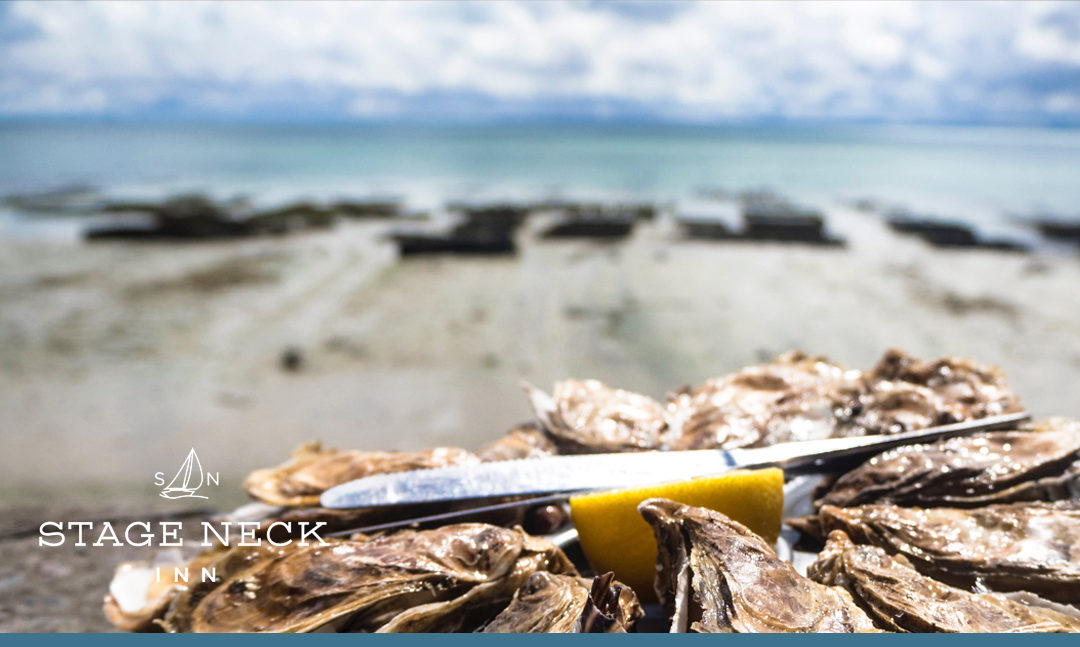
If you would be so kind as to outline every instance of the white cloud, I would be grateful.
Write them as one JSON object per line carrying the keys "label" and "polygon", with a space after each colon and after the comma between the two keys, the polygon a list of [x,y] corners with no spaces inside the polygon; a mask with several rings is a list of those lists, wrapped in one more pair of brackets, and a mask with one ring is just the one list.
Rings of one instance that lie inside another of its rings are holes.
{"label": "white cloud", "polygon": [[1012,3],[708,3],[665,6],[582,3],[238,3],[22,2],[0,8],[0,34],[17,34],[0,42],[0,113],[145,113],[171,106],[181,111],[235,114],[259,113],[269,104],[302,113],[378,116],[441,114],[446,110],[485,114],[641,114],[696,119],[763,116],[912,118],[919,119],[1074,112],[1067,97],[1080,69],[1080,10],[1079,6]]}

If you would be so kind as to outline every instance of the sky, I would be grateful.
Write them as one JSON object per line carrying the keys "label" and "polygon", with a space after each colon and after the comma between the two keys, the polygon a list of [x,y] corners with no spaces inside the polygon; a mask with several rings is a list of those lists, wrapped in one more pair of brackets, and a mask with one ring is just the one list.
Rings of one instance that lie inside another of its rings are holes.
{"label": "sky", "polygon": [[785,3],[507,2],[432,3],[146,2],[12,2],[0,4],[0,118],[28,118],[427,121],[542,120],[716,122],[768,120],[813,120],[1019,124],[1080,124],[1080,3]]}

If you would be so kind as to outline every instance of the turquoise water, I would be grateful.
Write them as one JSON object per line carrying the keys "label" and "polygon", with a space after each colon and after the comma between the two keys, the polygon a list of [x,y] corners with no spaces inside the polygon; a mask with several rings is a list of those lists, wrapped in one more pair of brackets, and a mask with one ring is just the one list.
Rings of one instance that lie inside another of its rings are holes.
{"label": "turquoise water", "polygon": [[421,125],[244,125],[0,123],[0,193],[11,193],[77,183],[93,185],[114,196],[199,190],[225,195],[249,193],[258,201],[342,195],[399,195],[419,201],[449,198],[631,196],[665,200],[684,200],[704,188],[740,189],[767,185],[797,197],[824,198],[870,196],[953,212],[968,209],[979,213],[1028,212],[1038,209],[1080,214],[1080,130],[1004,129],[915,126],[800,126],[704,127],[644,125],[441,126]]}

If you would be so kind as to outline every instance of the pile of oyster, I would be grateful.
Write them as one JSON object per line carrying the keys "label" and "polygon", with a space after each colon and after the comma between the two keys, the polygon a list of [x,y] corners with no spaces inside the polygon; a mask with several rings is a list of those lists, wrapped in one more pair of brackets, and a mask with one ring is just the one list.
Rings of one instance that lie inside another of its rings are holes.
{"label": "pile of oyster", "polygon": [[1080,629],[1080,423],[1057,420],[889,450],[842,474],[826,477],[806,505],[811,514],[785,520],[808,563],[799,569],[753,532],[720,513],[660,499],[645,501],[638,510],[654,530],[659,549],[655,591],[633,591],[608,573],[592,573],[567,540],[568,517],[559,506],[504,512],[470,522],[363,533],[349,531],[430,512],[422,509],[330,510],[319,507],[319,495],[330,487],[372,474],[572,453],[751,447],[825,437],[899,432],[1021,410],[999,370],[962,359],[919,360],[891,350],[869,371],[850,370],[797,352],[674,392],[663,403],[589,379],[558,382],[551,394],[526,387],[536,419],[475,452],[445,447],[414,453],[323,449],[317,444],[302,445],[286,463],[250,474],[244,488],[257,501],[232,516],[260,521],[264,533],[277,521],[323,521],[343,535],[324,544],[222,545],[191,558],[190,569],[212,566],[218,577],[205,583],[147,585],[137,564],[121,565],[105,600],[105,614],[120,629],[141,631],[566,632],[1071,632]]}

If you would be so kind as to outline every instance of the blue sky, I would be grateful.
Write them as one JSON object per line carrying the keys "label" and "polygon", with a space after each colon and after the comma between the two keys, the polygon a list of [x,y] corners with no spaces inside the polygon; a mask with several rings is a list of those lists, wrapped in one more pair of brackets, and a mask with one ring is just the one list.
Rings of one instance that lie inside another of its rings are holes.
{"label": "blue sky", "polygon": [[665,3],[621,2],[531,3],[252,3],[16,2],[0,4],[0,117],[74,117],[275,120],[413,120],[442,121],[555,119],[628,121],[651,120],[704,123],[752,120],[847,120],[1021,124],[1080,124],[1080,3]]}

